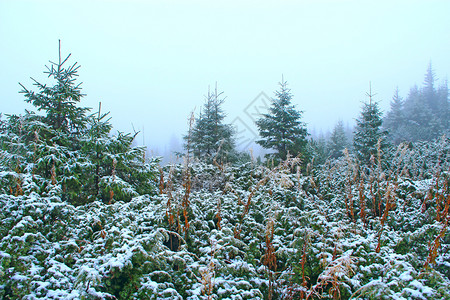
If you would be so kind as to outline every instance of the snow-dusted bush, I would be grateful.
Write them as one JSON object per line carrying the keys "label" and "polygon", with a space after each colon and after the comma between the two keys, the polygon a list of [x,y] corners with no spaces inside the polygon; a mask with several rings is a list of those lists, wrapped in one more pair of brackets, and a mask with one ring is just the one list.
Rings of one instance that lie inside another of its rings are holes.
{"label": "snow-dusted bush", "polygon": [[[380,168],[376,163],[363,170],[350,155],[328,163],[308,176],[297,174],[294,161],[272,169],[250,163],[236,167],[226,166],[222,169],[200,163],[190,165],[192,181],[200,183],[189,194],[187,212],[189,227],[185,227],[183,203],[186,189],[182,166],[168,166],[162,170],[161,194],[135,196],[131,201],[106,204],[97,201],[76,207],[61,200],[58,193],[39,194],[28,175],[4,173],[1,179],[15,182],[17,176],[22,177],[23,195],[3,189],[0,198],[2,224],[0,228],[0,298],[45,299],[268,299],[334,298],[391,299],[445,299],[450,297],[449,260],[450,239],[448,232],[449,178],[448,141],[442,140],[434,145],[414,145],[390,156],[390,163]],[[432,166],[415,173],[413,168],[423,167],[423,155],[436,159],[428,161]]]}

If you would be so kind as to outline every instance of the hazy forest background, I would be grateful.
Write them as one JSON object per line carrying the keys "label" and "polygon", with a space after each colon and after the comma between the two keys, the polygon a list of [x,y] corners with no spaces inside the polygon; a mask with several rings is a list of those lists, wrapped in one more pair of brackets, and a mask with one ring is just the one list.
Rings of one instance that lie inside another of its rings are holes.
{"label": "hazy forest background", "polygon": [[101,109],[108,99],[94,108],[82,106],[84,95],[78,78],[79,64],[59,50],[59,56],[45,67],[48,81],[20,85],[24,100],[34,107],[20,114],[1,113],[0,124],[0,200],[2,206],[0,232],[0,297],[7,299],[399,299],[450,299],[449,173],[449,101],[447,80],[437,82],[431,62],[425,70],[423,84],[412,86],[407,95],[394,91],[388,111],[383,114],[371,86],[361,100],[361,109],[353,129],[340,120],[328,134],[312,136],[303,120],[303,109],[294,105],[289,83],[282,78],[264,114],[259,115],[255,123],[258,133],[257,144],[266,151],[263,157],[236,148],[236,128],[226,122],[226,112],[223,108],[226,92],[210,87],[204,99],[198,98],[201,109],[197,113],[185,112],[189,121],[176,162],[161,163],[161,157],[149,156],[145,147],[134,145],[139,133],[114,132],[108,112]]}

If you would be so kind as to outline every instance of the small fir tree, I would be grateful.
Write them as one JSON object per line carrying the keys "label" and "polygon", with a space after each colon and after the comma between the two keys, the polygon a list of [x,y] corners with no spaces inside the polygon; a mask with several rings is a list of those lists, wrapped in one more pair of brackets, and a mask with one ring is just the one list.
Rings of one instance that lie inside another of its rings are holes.
{"label": "small fir tree", "polygon": [[342,156],[343,156],[343,151],[347,146],[347,139],[346,134],[342,120],[339,120],[337,124],[335,126],[328,142],[328,148],[329,156],[332,158],[338,158]]}
{"label": "small fir tree", "polygon": [[113,200],[130,200],[133,195],[153,193],[156,170],[156,161],[146,161],[144,155],[145,150],[141,147],[131,147],[135,136],[121,133],[113,137],[110,133],[112,127],[100,112],[88,116],[89,108],[76,106],[83,96],[80,87],[76,82],[78,68],[77,63],[65,69],[69,56],[63,60],[59,51],[59,61],[47,68],[47,73],[55,82],[53,86],[42,84],[34,80],[37,92],[29,90],[22,85],[26,101],[36,106],[38,111],[44,111],[43,115],[27,110],[23,116],[11,115],[1,124],[0,141],[0,169],[11,174],[14,180],[22,180],[23,174],[29,174],[27,186],[33,186],[31,190],[40,194],[56,196],[77,205],[100,199],[106,202]]}
{"label": "small fir tree", "polygon": [[269,113],[263,114],[261,118],[256,121],[261,139],[256,142],[264,148],[274,150],[276,153],[269,154],[265,157],[271,157],[278,161],[287,159],[288,152],[292,156],[305,155],[308,135],[305,123],[301,122],[302,111],[296,110],[294,105],[291,104],[292,96],[287,86],[287,82],[282,80],[280,84],[280,90],[275,92],[275,96],[269,109]]}
{"label": "small fir tree", "polygon": [[[221,106],[224,102],[224,98],[222,98],[223,92],[218,93],[216,85],[214,93],[208,92],[203,108],[195,122],[190,138],[190,146],[193,156],[211,163],[214,159],[217,162],[225,162],[230,154],[234,149],[234,141],[233,137],[234,131],[232,126],[228,124],[223,124],[223,121],[226,116]],[[187,135],[183,138],[187,141]],[[187,144],[185,144],[186,149]]]}
{"label": "small fir tree", "polygon": [[83,96],[81,92],[81,83],[76,84],[77,73],[80,67],[77,62],[72,65],[66,67],[65,65],[70,57],[70,53],[64,60],[61,56],[61,44],[59,41],[59,58],[58,63],[50,62],[50,66],[46,66],[47,69],[46,74],[55,81],[55,85],[48,86],[39,82],[32,78],[34,85],[38,88],[38,92],[31,91],[21,84],[23,90],[21,91],[25,96],[25,101],[34,105],[38,110],[45,112],[44,122],[49,125],[55,130],[70,134],[82,134],[86,126],[87,122],[86,113],[91,109],[77,106]]}
{"label": "small fir tree", "polygon": [[387,114],[383,121],[383,126],[389,133],[389,137],[392,142],[397,145],[403,141],[404,141],[405,129],[405,118],[403,108],[403,99],[399,95],[398,87],[395,91],[394,95],[390,104],[390,110]]}
{"label": "small fir tree", "polygon": [[372,156],[377,158],[377,144],[380,139],[381,141],[381,150],[385,149],[388,145],[386,139],[387,132],[381,129],[382,121],[382,113],[378,106],[378,103],[372,100],[373,95],[372,95],[371,90],[368,94],[369,102],[363,104],[362,110],[360,118],[356,120],[356,126],[353,139],[354,149],[359,160],[363,163],[369,164]]}

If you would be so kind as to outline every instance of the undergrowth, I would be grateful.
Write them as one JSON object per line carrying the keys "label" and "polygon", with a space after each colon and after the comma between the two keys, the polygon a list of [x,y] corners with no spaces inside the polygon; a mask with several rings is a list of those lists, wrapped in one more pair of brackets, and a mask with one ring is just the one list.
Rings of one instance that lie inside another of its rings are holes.
{"label": "undergrowth", "polygon": [[108,204],[97,201],[75,207],[62,200],[57,189],[39,193],[32,170],[0,171],[1,192],[0,259],[0,298],[9,299],[307,299],[450,299],[450,237],[448,233],[450,200],[449,185],[450,168],[448,139],[441,139],[435,143],[402,145],[388,153],[379,152],[368,165],[361,164],[348,152],[343,157],[309,169],[308,175],[301,175],[298,158],[290,158],[280,166],[266,167],[252,162],[238,166],[218,164],[208,165],[194,160],[162,167],[154,183],[160,193],[135,197],[129,202],[115,201],[113,193]]}

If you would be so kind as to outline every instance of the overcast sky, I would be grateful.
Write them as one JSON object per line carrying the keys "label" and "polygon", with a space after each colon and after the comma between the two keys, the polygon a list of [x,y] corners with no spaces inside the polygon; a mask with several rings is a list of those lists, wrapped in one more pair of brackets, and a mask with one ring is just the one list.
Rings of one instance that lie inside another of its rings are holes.
{"label": "overcast sky", "polygon": [[62,40],[62,55],[72,53],[72,62],[78,61],[81,65],[80,76],[86,96],[81,105],[97,108],[100,100],[105,111],[110,111],[115,128],[122,131],[144,130],[138,139],[160,152],[176,137],[181,137],[187,130],[187,118],[192,110],[199,112],[208,89],[218,83],[218,88],[227,97],[223,108],[228,113],[227,122],[234,122],[241,129],[252,130],[252,114],[265,98],[262,92],[271,97],[283,75],[294,95],[293,101],[298,109],[304,111],[303,118],[310,130],[327,132],[339,119],[352,123],[358,115],[370,82],[382,109],[386,112],[396,86],[404,97],[413,84],[421,85],[430,60],[440,83],[450,72],[450,1],[365,1],[361,0],[331,1],[312,0],[308,1],[99,1],[42,1],[0,0],[0,113],[22,113],[25,106],[18,82],[32,88],[30,76],[45,82],[44,65],[58,57],[58,39]]}

